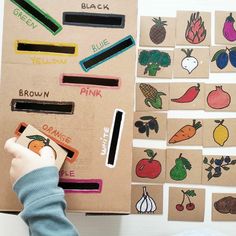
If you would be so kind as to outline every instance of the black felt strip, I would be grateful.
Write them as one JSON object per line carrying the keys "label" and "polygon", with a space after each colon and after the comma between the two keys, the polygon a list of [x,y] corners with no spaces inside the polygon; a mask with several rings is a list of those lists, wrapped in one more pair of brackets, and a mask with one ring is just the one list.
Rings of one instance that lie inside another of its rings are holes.
{"label": "black felt strip", "polygon": [[100,184],[95,182],[87,183],[83,183],[67,182],[59,182],[59,185],[58,186],[66,190],[99,190],[100,188]]}
{"label": "black felt strip", "polygon": [[115,159],[117,148],[119,138],[121,127],[122,120],[123,116],[123,113],[121,111],[117,111],[114,124],[112,136],[110,147],[109,151],[107,164],[112,165],[116,164],[115,163]]}
{"label": "black felt strip", "polygon": [[88,13],[80,12],[64,12],[63,15],[63,24],[66,25],[72,25],[83,26],[88,27],[88,26],[92,27],[96,27],[115,28],[124,28],[125,22],[125,17],[124,15],[110,14]]}
{"label": "black felt strip", "polygon": [[12,99],[11,103],[11,107],[12,111],[27,112],[42,113],[61,114],[73,114],[74,110],[74,102],[66,102],[46,101],[35,100],[19,99]]}
{"label": "black felt strip", "polygon": [[106,87],[118,87],[119,85],[119,80],[117,79],[98,78],[94,77],[89,77],[77,76],[67,75],[63,75],[62,83],[76,84],[87,85],[108,86]]}

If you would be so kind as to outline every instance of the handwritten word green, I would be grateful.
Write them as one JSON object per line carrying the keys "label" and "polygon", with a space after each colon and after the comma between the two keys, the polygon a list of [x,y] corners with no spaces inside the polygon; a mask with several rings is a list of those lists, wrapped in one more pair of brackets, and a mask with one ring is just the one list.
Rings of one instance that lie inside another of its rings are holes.
{"label": "handwritten word green", "polygon": [[25,22],[25,24],[33,29],[34,29],[38,26],[30,17],[25,14],[20,9],[16,8],[15,10],[14,8],[13,14],[17,17],[24,22]]}

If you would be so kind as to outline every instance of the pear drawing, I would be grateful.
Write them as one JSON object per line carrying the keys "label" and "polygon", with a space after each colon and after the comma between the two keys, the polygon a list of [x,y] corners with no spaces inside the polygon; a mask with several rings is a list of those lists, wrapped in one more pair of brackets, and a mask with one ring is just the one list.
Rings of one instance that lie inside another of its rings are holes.
{"label": "pear drawing", "polygon": [[171,179],[175,180],[176,181],[180,181],[184,180],[187,176],[187,170],[190,170],[192,168],[191,164],[186,158],[182,157],[182,153],[181,152],[179,156],[175,161],[175,165],[170,171],[170,175]]}

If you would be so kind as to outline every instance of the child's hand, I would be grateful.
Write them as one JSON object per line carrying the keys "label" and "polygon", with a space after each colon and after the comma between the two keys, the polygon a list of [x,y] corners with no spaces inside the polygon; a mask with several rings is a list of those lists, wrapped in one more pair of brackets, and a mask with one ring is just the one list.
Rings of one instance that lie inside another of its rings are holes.
{"label": "child's hand", "polygon": [[11,180],[13,184],[20,178],[30,172],[37,169],[45,167],[54,166],[55,166],[55,157],[53,152],[51,148],[45,147],[40,150],[40,155],[38,155],[25,147],[16,143],[17,138],[12,138],[8,140],[7,140],[5,144],[5,150],[14,156],[11,166],[10,170],[10,174]]}

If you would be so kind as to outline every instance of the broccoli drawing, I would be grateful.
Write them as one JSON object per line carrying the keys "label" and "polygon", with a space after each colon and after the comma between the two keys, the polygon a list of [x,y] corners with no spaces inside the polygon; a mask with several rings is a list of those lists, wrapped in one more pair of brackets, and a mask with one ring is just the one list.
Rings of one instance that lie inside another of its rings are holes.
{"label": "broccoli drawing", "polygon": [[145,68],[144,74],[147,74],[147,72],[149,76],[156,76],[157,72],[157,71],[161,70],[161,67],[168,67],[171,63],[171,59],[168,53],[159,51],[160,50],[154,50],[148,51],[144,50],[140,52],[139,59],[138,58],[139,63],[143,66],[147,66]]}

